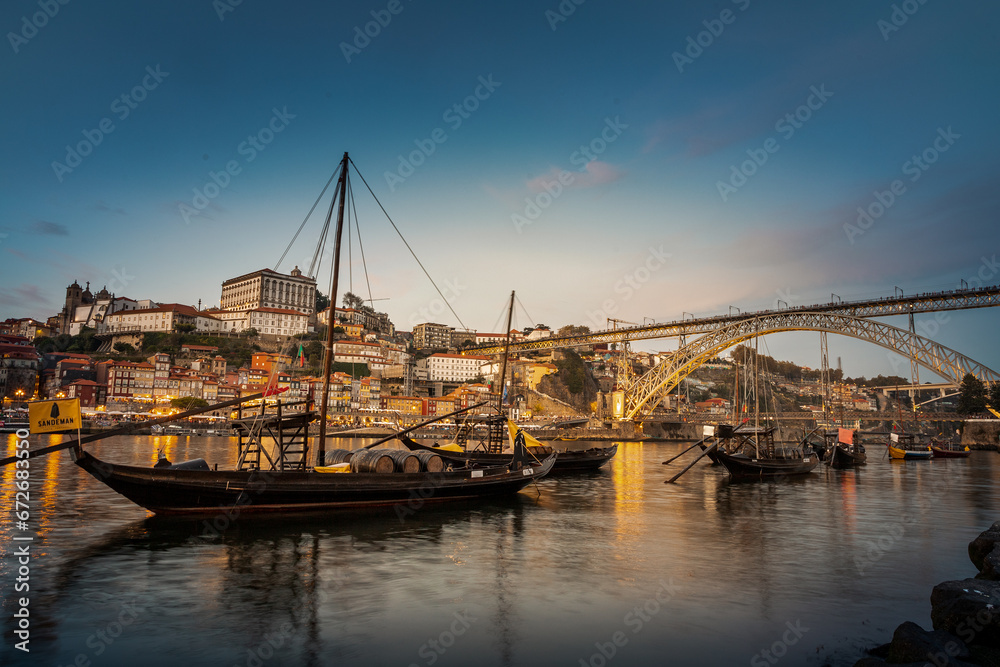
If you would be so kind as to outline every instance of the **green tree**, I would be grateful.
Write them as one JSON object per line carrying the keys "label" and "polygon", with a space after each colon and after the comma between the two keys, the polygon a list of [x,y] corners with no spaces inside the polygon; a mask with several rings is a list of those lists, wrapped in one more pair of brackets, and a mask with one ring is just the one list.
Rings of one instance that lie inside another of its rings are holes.
{"label": "green tree", "polygon": [[174,407],[184,410],[207,407],[209,404],[206,400],[194,397],[182,397],[180,398],[171,399],[170,404]]}
{"label": "green tree", "polygon": [[113,345],[114,350],[121,354],[126,355],[130,355],[135,353],[135,348],[131,345],[127,343],[123,342],[118,342]]}
{"label": "green tree", "polygon": [[987,391],[984,383],[972,374],[968,372],[964,377],[960,386],[960,395],[957,410],[959,414],[977,414],[985,411],[987,400]]}
{"label": "green tree", "polygon": [[195,324],[183,323],[178,323],[175,328],[179,332],[184,333],[188,333],[193,332],[196,328]]}
{"label": "green tree", "polygon": [[591,333],[591,331],[589,327],[585,325],[567,325],[562,327],[557,331],[556,336],[560,337],[580,335],[585,335]]}
{"label": "green tree", "polygon": [[258,329],[252,327],[245,330],[241,333],[250,339],[258,338],[259,334]]}
{"label": "green tree", "polygon": [[342,301],[345,308],[354,309],[356,310],[361,308],[364,304],[364,299],[350,292],[345,292]]}
{"label": "green tree", "polygon": [[995,382],[990,386],[989,401],[990,406],[996,410],[1000,411],[1000,382]]}
{"label": "green tree", "polygon": [[321,312],[330,306],[330,298],[317,290],[316,292],[315,305],[315,309],[317,313]]}

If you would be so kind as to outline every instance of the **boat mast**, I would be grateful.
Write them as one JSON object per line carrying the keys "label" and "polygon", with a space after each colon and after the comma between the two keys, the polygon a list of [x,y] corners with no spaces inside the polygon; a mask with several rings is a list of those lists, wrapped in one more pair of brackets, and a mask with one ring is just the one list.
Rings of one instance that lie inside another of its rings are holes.
{"label": "boat mast", "polygon": [[503,396],[506,383],[506,370],[508,359],[508,355],[510,343],[510,336],[515,295],[515,293],[512,289],[506,328],[506,334],[504,351],[502,359],[502,364],[500,376],[500,385],[498,405],[498,410],[502,415],[503,411]]}
{"label": "boat mast", "polygon": [[335,238],[334,261],[330,299],[330,314],[327,327],[326,352],[324,356],[324,375],[320,414],[320,425],[316,464],[324,466],[325,458],[325,443],[329,388],[332,364],[334,355],[333,336],[338,287],[340,255],[346,192],[346,182],[349,157],[345,151],[341,165],[341,172],[338,184],[339,194],[339,205]]}

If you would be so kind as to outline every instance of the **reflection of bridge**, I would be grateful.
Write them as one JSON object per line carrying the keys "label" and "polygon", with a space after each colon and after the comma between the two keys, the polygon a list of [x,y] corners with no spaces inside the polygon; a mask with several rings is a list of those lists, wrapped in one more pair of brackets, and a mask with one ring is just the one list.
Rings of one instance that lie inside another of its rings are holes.
{"label": "reflection of bridge", "polygon": [[[666,360],[642,376],[631,380],[625,388],[624,419],[639,420],[698,366],[740,342],[771,333],[790,331],[818,331],[844,335],[871,342],[902,355],[957,384],[967,372],[988,383],[1000,381],[1000,374],[953,350],[916,334],[914,314],[1000,306],[1000,285],[989,287],[847,302],[839,301],[815,305],[705,318],[699,318],[597,332],[589,334],[511,343],[510,351],[547,349],[670,337],[700,336],[691,342],[684,344]],[[893,327],[869,318],[909,315],[909,330]],[[502,352],[502,345],[467,349],[465,353],[494,354]]]}

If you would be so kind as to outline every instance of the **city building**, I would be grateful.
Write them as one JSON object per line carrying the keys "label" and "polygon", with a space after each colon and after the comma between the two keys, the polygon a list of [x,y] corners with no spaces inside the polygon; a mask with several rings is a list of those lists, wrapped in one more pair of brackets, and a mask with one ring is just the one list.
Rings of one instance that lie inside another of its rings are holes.
{"label": "city building", "polygon": [[451,347],[451,335],[453,328],[445,325],[434,323],[422,323],[414,326],[413,334],[414,342],[414,346],[419,349],[445,349]]}
{"label": "city building", "polygon": [[487,357],[475,355],[463,355],[439,353],[417,361],[417,369],[426,372],[426,379],[431,382],[467,382],[476,378],[481,375],[483,364],[490,361]]}
{"label": "city building", "polygon": [[235,311],[248,311],[263,308],[289,310],[311,316],[315,313],[316,289],[316,279],[304,276],[297,266],[288,275],[279,273],[270,269],[263,269],[224,281],[222,287],[220,306],[222,310]]}
{"label": "city building", "polygon": [[[189,326],[193,327],[192,331],[207,333],[217,333],[225,330],[222,322],[207,312],[198,310],[190,306],[173,303],[151,308],[116,312],[105,317],[105,331],[113,333],[132,331],[173,333]],[[180,325],[187,325],[179,329]]]}

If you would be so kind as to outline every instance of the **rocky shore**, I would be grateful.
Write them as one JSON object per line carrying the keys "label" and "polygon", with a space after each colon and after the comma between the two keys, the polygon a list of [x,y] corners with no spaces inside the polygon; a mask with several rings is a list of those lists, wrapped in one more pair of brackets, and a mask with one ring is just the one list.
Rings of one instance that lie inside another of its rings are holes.
{"label": "rocky shore", "polygon": [[934,587],[930,597],[933,631],[927,631],[915,623],[906,621],[897,628],[890,643],[868,650],[869,656],[857,661],[854,667],[872,667],[889,664],[933,667],[976,665],[1000,667],[1000,520],[972,541],[968,546],[970,559],[979,572],[974,578],[943,582]]}

